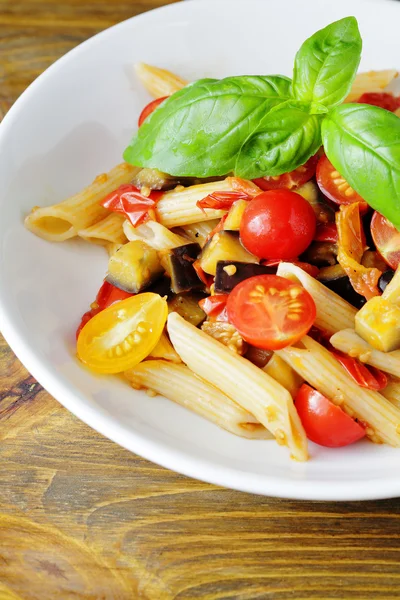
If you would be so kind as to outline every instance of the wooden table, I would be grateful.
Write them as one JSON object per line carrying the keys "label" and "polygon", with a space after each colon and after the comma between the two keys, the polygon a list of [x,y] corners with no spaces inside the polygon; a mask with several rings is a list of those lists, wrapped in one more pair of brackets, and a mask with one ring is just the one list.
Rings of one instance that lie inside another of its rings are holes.
{"label": "wooden table", "polygon": [[[152,464],[120,448],[77,420],[40,387],[2,341],[0,348],[0,441],[0,600],[127,600],[142,598],[147,600],[242,599],[295,599],[362,598],[366,600],[400,598],[400,517],[398,500],[361,503],[319,503],[278,500],[234,492],[185,478]],[[121,20],[168,2],[155,0],[0,0],[0,107],[4,112],[29,83],[58,57],[88,37]]]}

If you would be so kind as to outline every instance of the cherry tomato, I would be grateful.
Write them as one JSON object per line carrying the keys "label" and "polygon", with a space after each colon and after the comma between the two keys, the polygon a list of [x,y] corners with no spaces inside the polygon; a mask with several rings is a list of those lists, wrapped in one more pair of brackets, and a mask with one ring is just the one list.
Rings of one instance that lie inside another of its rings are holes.
{"label": "cherry tomato", "polygon": [[145,106],[140,115],[138,121],[138,126],[140,127],[147,117],[165,100],[170,96],[167,96],[165,97],[158,98],[152,101]]}
{"label": "cherry tomato", "polygon": [[168,306],[166,300],[156,294],[148,292],[139,294],[113,305],[94,316],[83,328],[79,335],[77,343],[77,353],[80,360],[93,370],[102,373],[119,373],[133,367],[142,361],[154,348],[157,344],[164,328],[168,314]]}
{"label": "cherry tomato", "polygon": [[322,446],[329,447],[342,447],[354,443],[365,436],[365,429],[342,410],[323,395],[308,385],[304,383],[295,397],[295,406],[307,436],[310,440]]}
{"label": "cherry tomato", "polygon": [[400,97],[395,97],[393,94],[385,92],[373,92],[371,93],[365,93],[359,98],[357,102],[360,103],[374,105],[392,112],[395,112],[400,106]]}
{"label": "cherry tomato", "polygon": [[291,191],[282,189],[262,193],[251,200],[245,210],[241,221],[240,230],[241,241],[248,251],[260,258],[267,259],[294,259],[307,249],[314,237],[316,229],[316,218],[313,210],[309,203],[300,195]]}
{"label": "cherry tomato", "polygon": [[277,189],[290,189],[302,186],[314,176],[319,156],[315,155],[308,160],[305,164],[288,173],[277,176],[270,176],[254,179],[253,182],[265,191]]}
{"label": "cherry tomato", "polygon": [[396,270],[400,263],[400,232],[381,214],[375,211],[372,218],[370,228],[373,241],[380,255],[392,269]]}
{"label": "cherry tomato", "polygon": [[336,223],[319,223],[317,226],[316,233],[314,237],[314,241],[325,241],[334,242],[334,243],[338,241],[338,233]]}
{"label": "cherry tomato", "polygon": [[199,305],[204,312],[205,312],[207,316],[212,317],[218,316],[221,312],[225,309],[229,295],[227,294],[215,294],[217,295],[207,297],[199,301]]}
{"label": "cherry tomato", "polygon": [[335,350],[331,352],[340,363],[359,386],[365,388],[372,390],[379,391],[383,389],[388,385],[388,377],[381,371],[372,367],[367,367],[362,363],[354,358],[346,355]]}
{"label": "cherry tomato", "polygon": [[116,302],[123,300],[132,296],[133,295],[120,289],[106,281],[104,281],[98,292],[95,300],[92,304],[90,310],[85,313],[82,317],[81,322],[76,332],[76,340],[78,337],[80,332],[86,323],[99,312],[110,306]]}
{"label": "cherry tomato", "polygon": [[356,202],[360,202],[360,213],[365,214],[369,209],[368,205],[355,190],[353,190],[344,178],[339,173],[325,155],[320,158],[317,166],[316,175],[318,185],[323,194],[329,199],[336,204],[351,204]]}
{"label": "cherry tomato", "polygon": [[134,227],[135,227],[149,219],[149,211],[153,209],[164,192],[156,191],[152,191],[148,197],[143,195],[137,187],[132,184],[123,184],[107,196],[101,201],[101,205],[113,212],[124,214],[129,220]]}
{"label": "cherry tomato", "polygon": [[243,339],[256,347],[271,350],[276,350],[294,343],[306,334],[314,322],[316,314],[315,304],[310,294],[299,285],[279,276],[273,275],[260,275],[245,280],[236,286],[230,294],[227,303],[227,310],[229,322],[238,330]]}

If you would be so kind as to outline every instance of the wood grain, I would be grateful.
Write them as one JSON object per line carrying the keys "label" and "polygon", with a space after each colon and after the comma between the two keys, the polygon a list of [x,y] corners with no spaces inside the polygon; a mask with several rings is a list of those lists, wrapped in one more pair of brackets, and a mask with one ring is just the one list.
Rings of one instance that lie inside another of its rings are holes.
{"label": "wood grain", "polygon": [[[313,599],[398,599],[400,579],[400,504],[398,500],[361,503],[321,503],[286,501],[237,493],[189,479],[159,467],[125,451],[82,424],[47,394],[22,366],[2,339],[0,343],[0,462],[0,600],[138,600]],[[122,1],[98,0],[0,0],[0,111],[4,111],[42,70],[79,42],[102,29],[139,12],[163,4],[163,0]]]}

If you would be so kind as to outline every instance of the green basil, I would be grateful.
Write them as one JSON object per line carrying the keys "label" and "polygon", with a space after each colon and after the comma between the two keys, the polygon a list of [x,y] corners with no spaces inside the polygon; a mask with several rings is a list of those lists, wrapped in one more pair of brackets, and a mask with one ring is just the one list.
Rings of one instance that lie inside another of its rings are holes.
{"label": "green basil", "polygon": [[240,76],[217,80],[202,80],[190,85],[171,96],[144,122],[124,153],[126,162],[143,167],[154,167],[171,175],[205,177],[224,175],[233,171],[237,156],[243,143],[259,124],[263,116],[272,108],[290,98],[291,80],[282,76]]}
{"label": "green basil", "polygon": [[265,175],[276,176],[294,169],[304,164],[321,147],[321,136],[320,131],[322,116],[318,115],[311,115],[307,111],[309,105],[294,101],[289,101],[273,109],[264,117],[255,131],[247,140],[242,147],[236,163],[235,172],[238,176],[251,179]]}
{"label": "green basil", "polygon": [[322,135],[325,151],[329,159],[338,171],[369,205],[381,213],[396,227],[400,230],[400,119],[392,113],[374,106],[359,104],[345,104],[334,109],[324,120],[322,124]]}
{"label": "green basil", "polygon": [[324,108],[331,108],[342,102],[349,92],[360,62],[362,43],[356,19],[352,17],[347,17],[331,24],[317,32],[305,41],[296,55],[293,78],[293,94],[299,100],[312,103],[312,112],[324,112]]}

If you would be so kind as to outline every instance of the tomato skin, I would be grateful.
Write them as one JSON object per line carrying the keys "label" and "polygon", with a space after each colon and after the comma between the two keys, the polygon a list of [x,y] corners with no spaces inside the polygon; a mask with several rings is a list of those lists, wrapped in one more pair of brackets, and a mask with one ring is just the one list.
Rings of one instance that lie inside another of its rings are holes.
{"label": "tomato skin", "polygon": [[115,212],[125,215],[134,227],[136,227],[149,219],[149,211],[155,208],[156,204],[163,194],[163,192],[157,191],[152,191],[148,197],[143,195],[137,187],[132,184],[123,184],[103,199],[100,204],[109,210]]}
{"label": "tomato skin", "polygon": [[396,270],[400,263],[400,232],[382,215],[376,211],[375,211],[372,218],[370,228],[373,241],[379,254],[383,259],[392,269]]}
{"label": "tomato skin", "polygon": [[201,309],[205,312],[207,316],[211,317],[215,317],[219,315],[225,309],[229,295],[227,294],[215,294],[217,295],[207,297],[199,301],[199,305]]}
{"label": "tomato skin", "polygon": [[359,98],[357,102],[360,103],[372,105],[385,109],[389,111],[394,112],[400,107],[400,97],[396,97],[392,94],[387,92],[372,92],[368,93],[365,93]]}
{"label": "tomato skin", "polygon": [[264,191],[279,189],[292,189],[303,185],[315,175],[316,167],[318,160],[318,156],[316,155],[308,160],[305,164],[290,172],[274,177],[263,177],[252,180],[256,185]]}
{"label": "tomato skin", "polygon": [[351,204],[356,202],[360,202],[360,213],[364,214],[369,210],[369,206],[361,197],[358,193],[353,190],[342,176],[338,172],[326,156],[324,155],[319,160],[317,165],[316,174],[317,183],[322,193],[330,200],[336,204]]}
{"label": "tomato skin", "polygon": [[[309,263],[299,261],[295,261],[291,260],[292,261],[287,261],[294,265],[299,267],[311,276],[315,278],[319,275],[319,268]],[[277,267],[283,261],[280,259],[271,259],[269,260],[261,261],[261,264],[266,266]]]}
{"label": "tomato skin", "polygon": [[138,121],[138,127],[140,127],[149,115],[165,100],[170,96],[166,96],[164,97],[158,98],[152,101],[145,106],[140,115]]}
{"label": "tomato skin", "polygon": [[227,210],[231,208],[232,204],[238,200],[249,200],[253,197],[244,192],[236,191],[229,191],[219,192],[217,191],[196,202],[197,207],[203,209],[207,208],[221,210]]}
{"label": "tomato skin", "polygon": [[367,367],[359,361],[335,350],[331,351],[331,352],[340,363],[359,386],[370,390],[379,391],[385,388],[388,383],[388,377],[381,371],[372,367]]}
{"label": "tomato skin", "polygon": [[316,312],[315,304],[310,294],[302,287],[282,277],[274,275],[259,275],[245,280],[238,284],[229,295],[226,307],[229,321],[238,331],[245,341],[258,348],[269,350],[278,350],[296,342],[307,333],[315,320]]}
{"label": "tomato skin", "polygon": [[355,442],[361,439],[365,436],[365,429],[342,410],[322,394],[308,385],[303,383],[295,399],[295,406],[307,436],[313,442],[322,446],[334,448],[346,446]]}
{"label": "tomato skin", "polygon": [[338,240],[338,233],[336,223],[319,223],[317,226],[316,233],[314,237],[314,241],[327,241],[336,243]]}
{"label": "tomato skin", "polygon": [[311,206],[303,197],[296,193],[288,190],[281,189],[272,191],[263,192],[250,201],[243,214],[240,227],[240,237],[243,244],[249,252],[263,259],[295,259],[307,249],[314,237],[316,229],[316,219],[315,214]]}
{"label": "tomato skin", "polygon": [[214,278],[213,276],[206,273],[205,273],[200,264],[200,260],[196,260],[193,264],[193,268],[195,269],[196,273],[200,280],[201,281],[205,284],[206,288],[211,288],[209,287],[213,284]]}
{"label": "tomato skin", "polygon": [[[228,216],[228,213],[221,218],[219,222],[216,226],[208,235],[206,239],[204,244],[207,244],[210,239],[217,233],[223,230],[225,222]],[[209,275],[206,276],[209,277]]]}

